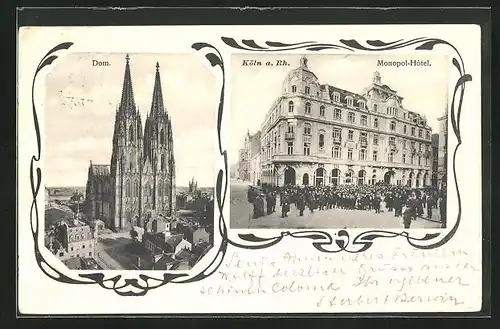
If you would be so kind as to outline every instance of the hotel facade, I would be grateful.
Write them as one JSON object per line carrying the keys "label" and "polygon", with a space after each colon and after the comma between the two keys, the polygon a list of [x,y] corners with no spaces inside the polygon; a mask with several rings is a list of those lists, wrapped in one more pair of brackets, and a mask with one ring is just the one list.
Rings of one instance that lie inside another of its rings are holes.
{"label": "hotel facade", "polygon": [[281,186],[286,184],[303,185],[373,184],[383,182],[394,185],[405,185],[413,187],[423,187],[431,184],[432,157],[431,130],[423,116],[402,106],[403,97],[383,83],[379,73],[375,72],[371,83],[361,95],[326,84],[320,84],[316,75],[309,69],[307,57],[302,57],[298,68],[291,71],[283,81],[281,94],[268,111],[260,130],[260,146],[261,182]]}

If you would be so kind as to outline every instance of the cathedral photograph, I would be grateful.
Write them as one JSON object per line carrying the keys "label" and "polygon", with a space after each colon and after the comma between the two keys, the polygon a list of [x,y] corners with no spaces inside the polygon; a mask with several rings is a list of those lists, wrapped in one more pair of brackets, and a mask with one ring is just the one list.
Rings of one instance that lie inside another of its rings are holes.
{"label": "cathedral photograph", "polygon": [[46,78],[45,141],[46,154],[44,163],[45,205],[45,246],[70,269],[141,270],[188,270],[197,264],[213,245],[215,154],[217,139],[215,112],[217,107],[214,77],[199,58],[193,55],[125,53],[121,54],[75,53],[63,58]]}
{"label": "cathedral photograph", "polygon": [[447,113],[448,99],[447,62],[445,56],[361,55],[282,55],[262,55],[251,56],[234,55],[231,62],[230,161],[233,171],[231,182],[231,228],[446,228]]}

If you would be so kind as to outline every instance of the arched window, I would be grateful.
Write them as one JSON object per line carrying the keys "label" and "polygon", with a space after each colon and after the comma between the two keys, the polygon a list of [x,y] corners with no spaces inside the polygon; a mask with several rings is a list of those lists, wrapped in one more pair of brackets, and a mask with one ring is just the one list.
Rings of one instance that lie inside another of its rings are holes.
{"label": "arched window", "polygon": [[307,114],[311,114],[311,105],[308,101],[305,105],[305,113]]}
{"label": "arched window", "polygon": [[134,183],[134,194],[137,198],[139,195],[139,182],[136,180]]}
{"label": "arched window", "polygon": [[134,126],[130,125],[129,132],[129,140],[132,142],[134,142],[134,132],[133,127]]}
{"label": "arched window", "polygon": [[353,112],[349,112],[348,115],[348,122],[351,123],[355,123],[355,113]]}
{"label": "arched window", "polygon": [[292,93],[296,93],[297,88],[296,85],[293,85],[292,88]]}
{"label": "arched window", "polygon": [[158,194],[161,198],[163,195],[163,188],[162,183],[160,180],[158,183]]}
{"label": "arched window", "polygon": [[391,121],[390,126],[390,130],[392,131],[396,130],[396,123],[395,121]]}
{"label": "arched window", "polygon": [[324,118],[325,114],[325,108],[326,107],[322,106],[320,108],[320,116],[323,116]]}
{"label": "arched window", "polygon": [[378,128],[379,126],[379,122],[378,118],[374,118],[374,128]]}
{"label": "arched window", "polygon": [[131,181],[127,180],[126,185],[126,195],[124,196],[129,197],[133,196],[131,194],[131,189],[130,182]]}
{"label": "arched window", "polygon": [[160,167],[162,171],[165,170],[165,156],[166,155],[162,154],[161,159],[161,167]]}
{"label": "arched window", "polygon": [[289,112],[293,112],[294,110],[294,105],[293,101],[290,101],[288,104],[288,110]]}
{"label": "arched window", "polygon": [[324,132],[320,132],[318,138],[318,145],[320,149],[323,149],[324,147]]}
{"label": "arched window", "polygon": [[311,87],[307,86],[305,88],[305,94],[310,94],[310,88]]}

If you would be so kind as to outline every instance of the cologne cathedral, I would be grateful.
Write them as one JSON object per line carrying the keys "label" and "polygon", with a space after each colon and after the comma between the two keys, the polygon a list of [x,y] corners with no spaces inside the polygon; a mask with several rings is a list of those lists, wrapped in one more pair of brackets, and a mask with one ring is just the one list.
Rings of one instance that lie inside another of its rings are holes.
{"label": "cologne cathedral", "polygon": [[144,227],[147,220],[152,216],[161,215],[166,218],[173,216],[175,209],[176,194],[175,190],[175,164],[171,120],[164,107],[159,67],[157,62],[150,112],[146,116],[144,132],[140,114],[134,99],[129,56],[127,54],[121,100],[116,112],[112,144],[111,165],[94,164],[90,161],[86,191],[86,215],[91,219],[99,219],[105,222],[107,227],[114,230],[126,230],[134,226]]}

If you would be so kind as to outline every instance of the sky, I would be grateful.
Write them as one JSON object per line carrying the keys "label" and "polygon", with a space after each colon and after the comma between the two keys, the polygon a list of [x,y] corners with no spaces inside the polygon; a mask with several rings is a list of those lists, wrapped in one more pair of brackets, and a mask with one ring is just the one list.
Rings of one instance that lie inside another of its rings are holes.
{"label": "sky", "polygon": [[[448,59],[444,56],[439,55],[397,54],[390,55],[386,53],[381,55],[358,55],[307,54],[309,70],[315,73],[320,84],[327,83],[345,90],[361,94],[363,90],[371,84],[374,71],[379,71],[383,83],[395,90],[404,98],[402,104],[407,109],[425,115],[433,133],[438,133],[438,123],[437,118],[443,115],[445,110],[448,84]],[[230,138],[229,157],[230,163],[236,163],[238,159],[238,150],[242,147],[245,134],[249,130],[252,134],[259,130],[267,112],[275,100],[280,96],[283,81],[289,72],[298,67],[302,54],[276,54],[233,54],[231,59],[230,80]],[[407,59],[430,60],[432,66],[426,67],[378,67],[376,62],[380,59],[385,60],[402,60]],[[258,60],[264,63],[268,61],[285,60],[290,66],[242,66],[243,60]]]}
{"label": "sky", "polygon": [[[46,82],[44,149],[45,164],[44,177],[46,186],[85,186],[90,159],[95,164],[110,164],[112,148],[112,138],[116,109],[120,102],[125,68],[125,54],[74,53],[58,59],[55,68],[47,75]],[[131,74],[135,101],[140,113],[144,129],[146,115],[150,110],[157,62],[159,61],[164,104],[166,110],[171,117],[176,165],[176,185],[186,187],[193,176],[200,187],[214,187],[215,145],[217,139],[216,124],[216,111],[218,103],[215,78],[200,58],[193,54],[138,54],[130,53]],[[111,66],[93,66],[93,60],[107,61]],[[80,102],[76,104],[72,102],[70,97],[80,98]]]}

